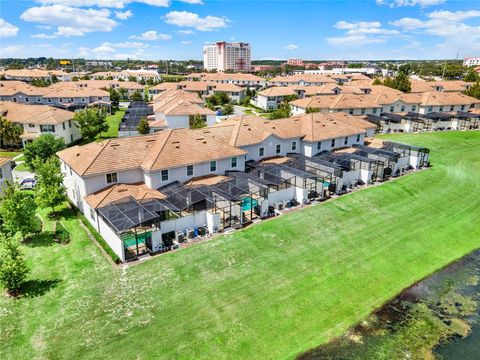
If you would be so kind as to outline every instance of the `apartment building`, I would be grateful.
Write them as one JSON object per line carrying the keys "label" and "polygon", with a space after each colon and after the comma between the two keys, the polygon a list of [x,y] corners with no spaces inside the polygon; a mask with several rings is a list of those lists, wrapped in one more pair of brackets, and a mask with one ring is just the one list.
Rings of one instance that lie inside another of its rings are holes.
{"label": "apartment building", "polygon": [[[197,130],[181,129],[168,129],[152,135],[108,140],[104,142],[71,147],[58,153],[68,197],[84,214],[123,262],[144,255],[170,250],[173,244],[194,236],[194,229],[200,233],[221,231],[242,226],[258,218],[269,216],[276,209],[282,209],[292,203],[303,204],[311,200],[327,197],[331,193],[342,193],[359,184],[387,178],[391,173],[376,153],[371,155],[347,154],[332,160],[322,158],[324,154],[350,146],[362,146],[368,130],[362,125],[370,125],[346,114],[322,114],[318,113],[271,121],[250,115],[229,120],[216,126]],[[393,163],[387,165],[393,167],[401,158],[399,154]],[[407,166],[401,165],[400,170],[407,171]],[[401,157],[410,160],[410,153]]]}
{"label": "apartment building", "polygon": [[470,58],[465,58],[463,62],[463,66],[470,67],[476,66],[480,66],[480,57],[468,57]]}
{"label": "apartment building", "polygon": [[267,85],[267,81],[263,78],[252,74],[242,73],[194,73],[186,76],[186,81],[202,81],[219,83],[230,84],[234,84],[242,87],[246,87],[258,89],[265,87]]}
{"label": "apartment building", "polygon": [[250,44],[239,42],[232,43],[222,42],[215,42],[217,43],[206,45],[203,49],[204,69],[209,71],[214,70],[221,72],[229,71],[242,72],[251,71],[251,49]]}
{"label": "apartment building", "polygon": [[102,106],[108,108],[110,107],[110,95],[108,91],[103,90],[96,88],[78,87],[74,82],[61,82],[45,87],[36,87],[23,82],[12,81],[2,81],[0,84],[0,101],[4,101],[22,104],[48,105],[55,106],[71,110],[75,110],[82,109],[88,106]]}
{"label": "apartment building", "polygon": [[23,133],[20,137],[22,141],[22,145],[37,138],[43,134],[49,133],[57,137],[63,138],[66,144],[71,143],[81,138],[79,130],[73,123],[74,112],[69,111],[50,106],[40,105],[31,105],[9,102],[0,102],[0,115],[10,121],[17,124],[23,128]]}
{"label": "apartment building", "polygon": [[463,92],[475,84],[471,82],[467,82],[460,80],[436,81],[429,81],[411,80],[411,93],[416,93],[433,91],[446,92]]}
{"label": "apartment building", "polygon": [[9,182],[13,181],[12,168],[12,158],[8,157],[0,157],[0,195],[2,194],[5,189],[8,185],[8,181]]}
{"label": "apartment building", "polygon": [[161,81],[161,75],[157,71],[147,70],[132,70],[128,69],[121,71],[115,71],[99,72],[90,74],[90,78],[94,80],[103,80],[109,78],[113,80],[119,80],[128,81],[131,77],[135,77],[139,81],[146,80],[144,81],[150,80],[156,82]]}
{"label": "apartment building", "polygon": [[71,81],[72,75],[64,71],[60,70],[52,70],[30,69],[13,69],[11,70],[5,70],[1,75],[5,76],[5,79],[10,80],[22,81],[26,82],[30,82],[36,79],[52,80],[52,77],[55,76],[58,80],[63,81]]}

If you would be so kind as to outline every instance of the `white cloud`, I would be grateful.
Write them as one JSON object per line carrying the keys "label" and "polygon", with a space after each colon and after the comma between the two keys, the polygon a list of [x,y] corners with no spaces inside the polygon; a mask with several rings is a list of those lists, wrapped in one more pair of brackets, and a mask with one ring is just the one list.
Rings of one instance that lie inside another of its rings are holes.
{"label": "white cloud", "polygon": [[181,41],[181,45],[184,46],[189,45],[193,42],[192,41],[186,40],[185,41]]}
{"label": "white cloud", "polygon": [[221,28],[225,28],[228,24],[229,20],[224,17],[213,16],[209,15],[203,18],[197,14],[185,11],[171,11],[165,15],[165,19],[166,23],[177,26],[182,27],[190,27],[200,31],[211,31],[215,29]]}
{"label": "white cloud", "polygon": [[19,29],[18,27],[14,25],[9,23],[2,18],[0,18],[0,38],[13,37],[17,35]]}
{"label": "white cloud", "polygon": [[284,48],[284,49],[289,50],[293,50],[298,49],[298,46],[293,44],[288,44],[290,45],[286,45]]}
{"label": "white cloud", "polygon": [[[153,6],[160,7],[166,7],[170,6],[171,2],[170,0],[37,0],[40,4],[49,5],[56,4],[77,7],[92,7],[92,6],[104,8],[115,8],[119,9],[123,8],[127,5],[133,3],[141,3]],[[179,1],[190,4],[203,4],[203,0],[179,0]]]}
{"label": "white cloud", "polygon": [[93,53],[112,53],[117,51],[111,46],[107,43],[103,43],[103,44],[97,47],[92,50]]}
{"label": "white cloud", "polygon": [[48,25],[37,25],[36,28],[40,30],[52,30],[52,27]]}
{"label": "white cloud", "polygon": [[115,11],[115,17],[121,20],[125,20],[134,15],[133,14],[130,10],[128,10],[124,12],[120,11]]}
{"label": "white cloud", "polygon": [[181,30],[177,31],[179,34],[186,35],[191,35],[195,33],[194,31],[190,30]]}
{"label": "white cloud", "polygon": [[143,33],[139,35],[133,35],[128,38],[133,39],[148,41],[169,40],[173,37],[169,36],[171,35],[159,33],[157,31],[151,30]]}
{"label": "white cloud", "polygon": [[446,0],[378,0],[376,1],[378,5],[387,5],[391,7],[417,6],[424,7],[438,5],[442,4],[446,2]]}
{"label": "white cloud", "polygon": [[51,34],[39,33],[40,34],[36,34],[29,36],[32,38],[45,39],[49,39],[58,38],[58,36],[56,35]]}
{"label": "white cloud", "polygon": [[397,30],[387,29],[383,28],[381,23],[377,21],[367,22],[356,22],[338,21],[335,25],[336,28],[342,30],[346,30],[344,35],[340,37],[333,37],[327,38],[327,41],[334,46],[343,46],[347,45],[356,46],[365,44],[382,43],[392,36],[401,36],[401,32]]}
{"label": "white cloud", "polygon": [[442,10],[443,11],[434,11],[428,14],[426,20],[422,20],[417,18],[403,18],[390,23],[408,33],[420,34],[424,33],[430,35],[442,38],[444,42],[436,45],[442,52],[446,56],[452,56],[458,51],[466,54],[475,53],[480,51],[480,26],[467,25],[464,20],[480,17],[480,11],[476,10],[462,11],[458,11],[454,12]]}
{"label": "white cloud", "polygon": [[163,7],[167,7],[171,4],[169,0],[38,0],[39,3],[44,4],[56,4],[69,6],[80,7],[89,7],[93,6],[105,8],[124,8],[126,4],[133,3],[142,3],[153,6]]}
{"label": "white cloud", "polygon": [[23,45],[8,45],[10,46],[3,47],[1,52],[0,53],[0,57],[4,58],[11,57],[20,57],[21,55],[20,56],[21,51],[25,49],[25,46]]}
{"label": "white cloud", "polygon": [[61,5],[54,5],[50,6],[33,7],[26,10],[20,17],[24,21],[40,23],[58,27],[55,35],[62,36],[81,36],[87,33],[98,31],[103,32],[110,32],[119,24],[109,17],[111,13],[106,9],[97,10],[91,9],[82,9]]}

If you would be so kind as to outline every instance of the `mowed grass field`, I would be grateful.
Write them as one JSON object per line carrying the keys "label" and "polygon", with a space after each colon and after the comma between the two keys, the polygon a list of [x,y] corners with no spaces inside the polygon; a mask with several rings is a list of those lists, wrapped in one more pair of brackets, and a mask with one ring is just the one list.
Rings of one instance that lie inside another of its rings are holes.
{"label": "mowed grass field", "polygon": [[338,336],[409,285],[480,246],[480,132],[446,132],[409,135],[392,135],[387,138],[432,148],[432,168],[313,207],[307,208],[177,252],[164,255],[123,270],[112,268],[78,225],[77,219],[66,214],[62,221],[73,236],[68,246],[53,244],[48,234],[38,237],[25,247],[32,270],[27,296],[16,301],[0,295],[0,359],[7,359],[276,359],[293,359],[300,353]]}

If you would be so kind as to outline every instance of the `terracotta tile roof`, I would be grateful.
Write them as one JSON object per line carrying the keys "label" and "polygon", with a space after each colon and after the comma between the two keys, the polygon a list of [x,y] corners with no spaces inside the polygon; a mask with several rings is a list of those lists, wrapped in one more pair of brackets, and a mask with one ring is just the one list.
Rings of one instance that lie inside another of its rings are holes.
{"label": "terracotta tile roof", "polygon": [[6,157],[0,156],[0,167],[2,167],[8,163],[11,162],[12,158],[8,157]]}
{"label": "terracotta tile roof", "polygon": [[193,103],[200,104],[204,103],[203,99],[200,98],[197,93],[181,90],[171,89],[172,90],[167,90],[161,93],[156,95],[153,97],[154,105],[154,110],[156,106],[157,107],[162,106],[166,103],[172,100],[185,100]]}
{"label": "terracotta tile roof", "polygon": [[417,96],[420,96],[420,101],[421,105],[425,106],[446,105],[463,105],[480,104],[480,100],[473,98],[461,93],[455,92],[445,92],[431,91],[426,93],[417,94]]}
{"label": "terracotta tile roof", "polygon": [[45,78],[50,77],[53,75],[60,76],[64,76],[69,74],[63,71],[52,70],[48,71],[49,70],[31,69],[32,70],[26,69],[12,69],[10,70],[6,70],[4,73],[5,76],[10,77],[18,77]]}
{"label": "terracotta tile roof", "polygon": [[297,94],[296,90],[301,90],[304,88],[300,88],[296,86],[273,86],[271,87],[266,89],[259,92],[258,91],[258,95],[275,97],[273,96],[280,96],[295,95]]}
{"label": "terracotta tile roof", "polygon": [[227,73],[205,73],[200,77],[205,81],[242,81],[261,82],[265,82],[265,79],[252,74],[244,73],[235,73],[231,74]]}
{"label": "terracotta tile roof", "polygon": [[169,90],[173,89],[174,90],[178,89],[178,86],[179,82],[164,82],[151,87],[148,89],[154,90],[158,90],[162,91]]}
{"label": "terracotta tile roof", "polygon": [[131,81],[106,80],[105,80],[82,80],[72,83],[77,87],[83,87],[91,89],[100,89],[117,88],[115,89],[122,88],[132,90],[144,90],[145,86],[135,82]]}
{"label": "terracotta tile roof", "polygon": [[475,84],[471,82],[467,82],[460,80],[456,80],[434,81],[425,81],[413,80],[411,82],[412,88],[411,92],[414,93],[421,92],[425,92],[429,91],[436,90],[437,87],[442,87],[443,91],[450,92],[461,92],[466,90],[468,86]]}
{"label": "terracotta tile roof", "polygon": [[202,107],[194,103],[184,100],[177,101],[173,101],[170,102],[165,106],[155,110],[171,116],[180,115],[215,115],[216,113],[208,108]]}
{"label": "terracotta tile roof", "polygon": [[0,115],[15,123],[24,124],[51,125],[60,124],[73,119],[74,115],[73,112],[45,105],[32,105],[9,102],[0,102]]}
{"label": "terracotta tile roof", "polygon": [[289,103],[295,106],[306,109],[308,107],[323,109],[340,109],[363,108],[377,108],[381,106],[376,101],[378,95],[370,94],[366,95],[352,94],[341,94],[337,95],[327,95],[315,96],[296,100]]}
{"label": "terracotta tile roof", "polygon": [[0,96],[12,96],[16,94],[21,93],[31,96],[41,96],[47,91],[45,87],[36,87],[26,83],[18,81],[11,81],[14,83],[9,85],[9,81],[4,81],[0,87]]}
{"label": "terracotta tile roof", "polygon": [[212,127],[198,130],[182,129],[167,129],[150,135],[113,139],[102,142],[70,147],[59,152],[58,156],[80,176],[86,176],[131,169],[140,168],[150,171],[155,171],[228,158],[246,154],[244,150],[228,145],[228,134],[222,129],[216,129]]}
{"label": "terracotta tile roof", "polygon": [[336,83],[336,80],[329,76],[321,74],[295,74],[297,75],[285,76],[280,76],[272,78],[269,82],[282,82],[295,84],[301,81],[315,83],[321,82],[322,83]]}
{"label": "terracotta tile roof", "polygon": [[109,97],[109,92],[104,90],[92,88],[73,88],[69,85],[64,86],[51,89],[47,87],[43,97],[48,98],[53,98],[88,97],[94,96],[105,97]]}
{"label": "terracotta tile roof", "polygon": [[230,134],[230,145],[239,147],[251,145],[260,143],[272,135],[282,139],[302,138],[306,141],[319,141],[327,139],[364,133],[369,128],[375,128],[375,126],[366,121],[344,113],[338,112],[336,113],[322,113],[304,114],[283,119],[269,120],[252,115],[244,115],[240,117],[229,119],[219,124],[215,125],[215,128],[225,128],[229,130]]}
{"label": "terracotta tile roof", "polygon": [[189,186],[204,185],[215,185],[226,181],[230,181],[231,179],[232,178],[226,176],[220,175],[207,175],[205,176],[193,178],[192,179],[185,182],[184,184]]}
{"label": "terracotta tile roof", "polygon": [[114,184],[99,191],[86,196],[85,199],[89,206],[94,209],[103,207],[113,202],[121,200],[128,197],[133,197],[135,200],[140,201],[152,199],[157,199],[161,200],[167,197],[159,191],[150,188],[143,183],[135,183],[133,184]]}

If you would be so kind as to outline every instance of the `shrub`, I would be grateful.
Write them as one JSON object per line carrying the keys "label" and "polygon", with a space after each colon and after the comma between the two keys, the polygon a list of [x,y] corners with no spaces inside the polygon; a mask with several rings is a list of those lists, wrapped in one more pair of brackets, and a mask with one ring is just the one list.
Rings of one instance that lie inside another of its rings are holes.
{"label": "shrub", "polygon": [[83,214],[79,213],[79,218],[80,220],[83,224],[90,232],[95,239],[99,244],[116,264],[120,264],[120,258],[115,253],[109,246],[102,237],[91,224],[85,217]]}
{"label": "shrub", "polygon": [[70,241],[70,235],[61,222],[56,221],[55,224],[55,229],[54,238],[56,242],[63,244],[68,244]]}

